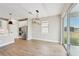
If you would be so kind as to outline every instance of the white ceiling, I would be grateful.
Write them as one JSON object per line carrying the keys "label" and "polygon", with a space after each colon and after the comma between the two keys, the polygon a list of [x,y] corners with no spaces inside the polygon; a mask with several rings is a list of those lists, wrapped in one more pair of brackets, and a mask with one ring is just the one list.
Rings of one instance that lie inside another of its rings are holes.
{"label": "white ceiling", "polygon": [[77,4],[72,8],[71,13],[75,12],[79,12],[79,4]]}
{"label": "white ceiling", "polygon": [[[36,14],[35,10],[39,10],[39,17],[45,17],[50,16],[59,15],[62,11],[65,4],[63,3],[15,3],[17,4],[13,3],[3,3],[5,4],[1,3],[3,4],[0,3],[0,17],[4,17],[9,18],[9,16],[10,18],[9,13],[12,13],[12,17],[16,19],[19,19],[29,17],[33,17],[31,16],[35,17],[36,15]],[[32,12],[32,14],[27,13],[29,12]]]}

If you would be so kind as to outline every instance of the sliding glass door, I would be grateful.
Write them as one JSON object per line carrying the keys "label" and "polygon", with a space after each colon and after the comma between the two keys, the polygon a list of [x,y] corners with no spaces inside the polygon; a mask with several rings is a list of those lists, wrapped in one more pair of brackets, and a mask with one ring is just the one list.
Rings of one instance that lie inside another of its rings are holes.
{"label": "sliding glass door", "polygon": [[70,55],[79,55],[79,17],[70,17],[70,36],[71,34],[70,39],[70,45],[71,43],[70,50]]}
{"label": "sliding glass door", "polygon": [[[74,5],[71,9],[72,10],[69,10],[68,14],[65,16],[64,21],[64,45],[66,49],[68,54],[70,55],[77,56],[78,55],[79,57],[79,4]],[[68,17],[67,18],[67,16],[68,16]]]}
{"label": "sliding glass door", "polygon": [[79,4],[75,5],[77,6],[74,6],[70,12],[70,55],[79,55]]}

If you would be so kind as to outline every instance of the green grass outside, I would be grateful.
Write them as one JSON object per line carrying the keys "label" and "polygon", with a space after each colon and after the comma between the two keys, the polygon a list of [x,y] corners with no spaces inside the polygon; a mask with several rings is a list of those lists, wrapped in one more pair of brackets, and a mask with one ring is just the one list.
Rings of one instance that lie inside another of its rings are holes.
{"label": "green grass outside", "polygon": [[[71,39],[69,40],[71,40],[70,43],[72,45],[79,46],[79,39],[73,38]],[[67,44],[67,38],[64,38],[64,43]]]}
{"label": "green grass outside", "polygon": [[[77,32],[72,32],[71,35],[70,44],[72,45],[79,46],[79,33]],[[64,36],[64,43],[67,44],[67,33],[65,31]]]}

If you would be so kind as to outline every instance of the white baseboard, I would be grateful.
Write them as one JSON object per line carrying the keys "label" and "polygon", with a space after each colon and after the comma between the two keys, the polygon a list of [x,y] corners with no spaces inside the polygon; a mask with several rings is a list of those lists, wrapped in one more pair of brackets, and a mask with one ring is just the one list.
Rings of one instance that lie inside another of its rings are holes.
{"label": "white baseboard", "polygon": [[14,43],[14,41],[11,41],[6,43],[0,44],[0,48],[1,47]]}
{"label": "white baseboard", "polygon": [[33,38],[34,40],[38,40],[45,41],[52,42],[59,43],[59,41],[49,40],[45,39]]}

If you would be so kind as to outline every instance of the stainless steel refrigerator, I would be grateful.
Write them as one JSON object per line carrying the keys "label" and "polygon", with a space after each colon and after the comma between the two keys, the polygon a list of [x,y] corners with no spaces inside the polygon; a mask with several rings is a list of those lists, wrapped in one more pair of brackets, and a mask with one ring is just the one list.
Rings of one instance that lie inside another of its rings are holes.
{"label": "stainless steel refrigerator", "polygon": [[22,39],[26,40],[27,38],[28,30],[28,26],[22,26],[24,27],[20,27],[19,30],[19,35]]}

